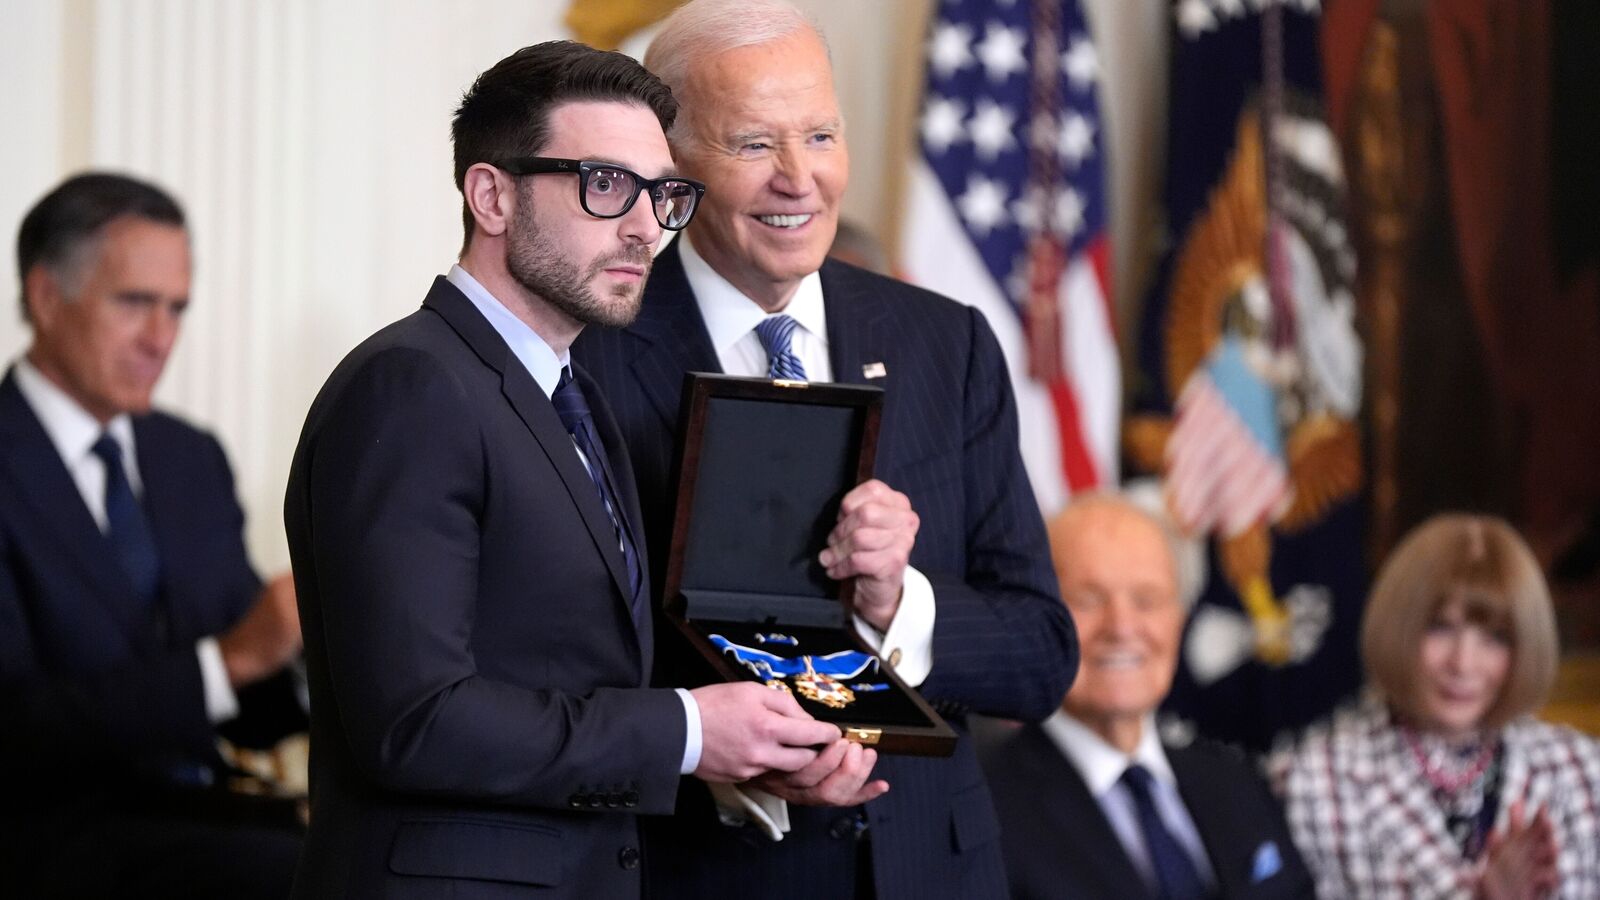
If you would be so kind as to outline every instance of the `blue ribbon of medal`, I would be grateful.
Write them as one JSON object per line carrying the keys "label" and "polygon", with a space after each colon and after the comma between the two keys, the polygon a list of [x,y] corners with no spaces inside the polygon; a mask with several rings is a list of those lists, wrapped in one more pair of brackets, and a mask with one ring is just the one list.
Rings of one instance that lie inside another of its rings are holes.
{"label": "blue ribbon of medal", "polygon": [[876,670],[878,663],[877,657],[858,651],[842,651],[820,656],[783,657],[761,649],[736,644],[719,634],[708,636],[713,644],[761,678],[790,677],[811,671],[839,679],[855,678],[868,669]]}

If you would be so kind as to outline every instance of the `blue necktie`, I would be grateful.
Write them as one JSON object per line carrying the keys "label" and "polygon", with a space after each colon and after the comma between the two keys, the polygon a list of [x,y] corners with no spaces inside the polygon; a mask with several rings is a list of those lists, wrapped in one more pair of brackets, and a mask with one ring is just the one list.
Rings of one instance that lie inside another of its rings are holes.
{"label": "blue necktie", "polygon": [[768,378],[801,381],[808,380],[803,365],[791,348],[791,338],[799,323],[787,315],[776,315],[766,319],[756,326],[755,331],[769,358]]}
{"label": "blue necktie", "polygon": [[1164,825],[1151,795],[1152,774],[1142,766],[1134,763],[1125,771],[1121,780],[1133,798],[1140,826],[1160,888],[1159,895],[1164,900],[1201,900],[1209,895],[1207,890],[1188,854]]}
{"label": "blue necktie", "polygon": [[148,607],[154,607],[159,588],[160,564],[153,536],[143,510],[131,489],[122,462],[122,448],[117,439],[105,432],[90,449],[105,466],[105,508],[107,523],[106,535],[118,562],[131,581],[136,597]]}
{"label": "blue necktie", "polygon": [[593,424],[592,415],[580,388],[572,377],[570,368],[564,368],[551,399],[565,427],[582,452],[588,464],[588,473],[611,521],[628,570],[630,585],[630,608],[636,622],[643,622],[643,579],[642,570],[619,503],[618,496],[605,475],[603,451]]}

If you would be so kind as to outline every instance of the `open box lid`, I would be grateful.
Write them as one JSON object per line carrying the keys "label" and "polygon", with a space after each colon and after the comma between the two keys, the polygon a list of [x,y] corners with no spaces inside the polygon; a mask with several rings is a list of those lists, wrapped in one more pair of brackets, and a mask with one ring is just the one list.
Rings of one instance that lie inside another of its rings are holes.
{"label": "open box lid", "polygon": [[801,685],[799,675],[775,679],[754,674],[742,657],[761,652],[759,636],[775,631],[796,642],[793,646],[771,646],[793,666],[811,662],[820,670],[845,658],[871,657],[871,663],[839,681],[853,699],[840,707],[799,694],[803,707],[816,718],[839,725],[847,737],[890,753],[943,756],[953,752],[957,736],[927,702],[878,659],[847,622],[855,582],[830,580],[816,558],[837,520],[839,503],[849,490],[872,476],[883,397],[880,388],[688,373],[684,392],[677,501],[663,597],[663,612],[703,660],[727,681],[742,679]]}
{"label": "open box lid", "polygon": [[665,601],[670,611],[693,617],[698,611],[672,606],[755,596],[770,598],[769,608],[791,610],[796,621],[838,621],[841,602],[848,604],[853,583],[830,580],[816,558],[834,525],[842,496],[872,475],[883,391],[874,387],[781,381],[691,373],[686,378],[680,471],[672,543],[667,565]]}

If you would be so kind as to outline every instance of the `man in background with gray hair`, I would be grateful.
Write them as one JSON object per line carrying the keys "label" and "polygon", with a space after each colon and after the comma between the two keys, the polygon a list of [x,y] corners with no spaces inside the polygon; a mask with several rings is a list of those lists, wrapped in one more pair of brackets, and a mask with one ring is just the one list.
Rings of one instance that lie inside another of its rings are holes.
{"label": "man in background with gray hair", "polygon": [[152,396],[190,305],[191,241],[182,209],[155,185],[118,174],[84,173],[65,180],[30,209],[19,229],[16,248],[25,320],[33,327],[32,344],[0,382],[0,766],[5,786],[0,818],[0,896],[284,897],[302,839],[293,801],[233,793],[217,744],[219,734],[243,746],[266,747],[307,725],[286,666],[301,647],[294,588],[288,574],[263,584],[249,564],[243,541],[244,520],[225,453],[214,437],[152,407]]}
{"label": "man in background with gray hair", "polygon": [[[875,477],[844,496],[837,525],[816,553],[830,578],[855,580],[855,629],[898,674],[933,702],[962,736],[951,758],[877,757],[873,750],[837,743],[796,774],[765,777],[738,787],[685,783],[674,818],[645,823],[646,864],[652,897],[995,897],[1005,892],[995,815],[964,724],[968,710],[1035,721],[1049,714],[1070,682],[1076,662],[1075,636],[1049,570],[1044,529],[1018,453],[1016,412],[1001,351],[981,314],[952,300],[825,258],[835,233],[850,165],[826,44],[813,23],[778,0],[694,0],[670,16],[647,53],[646,64],[673,89],[684,111],[667,136],[682,172],[708,185],[697,219],[656,261],[638,320],[623,330],[588,329],[572,347],[615,411],[634,464],[651,556],[667,558],[673,507],[675,429],[685,371],[873,384],[886,391]],[[669,663],[656,670],[670,684],[687,676]]]}
{"label": "man in background with gray hair", "polygon": [[1156,732],[1155,713],[1171,687],[1188,607],[1180,588],[1173,537],[1164,522],[1122,495],[1100,494],[1077,499],[1050,524],[1051,549],[1063,596],[1083,641],[1081,671],[1058,711],[1042,724],[1027,725],[984,757],[1000,818],[1012,897],[1029,900],[1142,897],[1187,900],[1211,897],[1312,897],[1312,884],[1288,834],[1282,812],[1259,774],[1237,753],[1209,743],[1164,744]]}

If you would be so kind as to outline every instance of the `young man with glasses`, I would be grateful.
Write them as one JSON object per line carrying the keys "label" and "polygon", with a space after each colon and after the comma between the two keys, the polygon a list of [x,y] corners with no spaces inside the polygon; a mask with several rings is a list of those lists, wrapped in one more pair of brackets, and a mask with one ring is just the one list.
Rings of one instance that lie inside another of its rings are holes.
{"label": "young man with glasses", "polygon": [[634,318],[657,240],[691,218],[702,187],[677,175],[664,137],[677,109],[668,90],[630,59],[565,41],[524,48],[481,75],[456,112],[453,133],[466,239],[459,263],[435,282],[421,310],[377,333],[352,352],[331,376],[309,414],[292,469],[285,514],[300,593],[313,705],[312,822],[296,885],[299,896],[502,896],[509,886],[539,886],[551,897],[630,897],[641,892],[635,813],[670,813],[681,774],[721,783],[808,765],[840,732],[805,715],[790,696],[749,683],[680,691],[647,689],[653,650],[646,556],[630,467],[612,418],[587,376],[568,362],[568,346],[586,324],[623,325]]}

